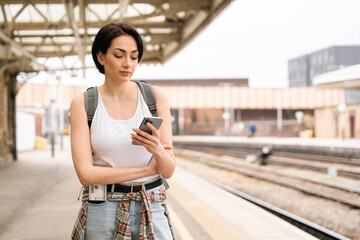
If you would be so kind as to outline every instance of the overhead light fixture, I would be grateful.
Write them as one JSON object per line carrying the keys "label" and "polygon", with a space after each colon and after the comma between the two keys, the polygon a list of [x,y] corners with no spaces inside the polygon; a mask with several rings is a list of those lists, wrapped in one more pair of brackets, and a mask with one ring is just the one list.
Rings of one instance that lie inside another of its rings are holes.
{"label": "overhead light fixture", "polygon": [[183,11],[179,11],[181,12],[177,12],[176,15],[177,17],[182,18],[184,17],[186,13]]}
{"label": "overhead light fixture", "polygon": [[152,38],[150,35],[148,35],[144,37],[144,41],[147,42],[151,42]]}
{"label": "overhead light fixture", "polygon": [[170,4],[169,3],[166,3],[162,4],[162,9],[166,11],[168,11],[170,8]]}

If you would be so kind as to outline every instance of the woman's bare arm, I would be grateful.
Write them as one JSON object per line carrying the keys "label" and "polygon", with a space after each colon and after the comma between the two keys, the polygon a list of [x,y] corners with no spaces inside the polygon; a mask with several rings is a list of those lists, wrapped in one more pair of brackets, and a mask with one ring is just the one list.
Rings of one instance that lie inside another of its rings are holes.
{"label": "woman's bare arm", "polygon": [[139,133],[146,138],[143,138],[137,134],[132,135],[133,140],[145,147],[151,153],[152,153],[156,161],[156,166],[157,172],[166,178],[170,178],[173,174],[176,166],[175,159],[171,149],[172,149],[172,136],[171,117],[170,108],[168,102],[167,97],[163,91],[159,88],[154,87],[155,92],[157,101],[157,110],[158,116],[163,118],[163,122],[159,130],[158,130],[149,123],[147,125],[152,131],[152,136],[136,128],[133,130],[137,133]]}
{"label": "woman's bare arm", "polygon": [[73,163],[78,177],[82,185],[99,184],[110,184],[128,181],[142,177],[154,175],[156,172],[155,166],[156,162],[152,160],[149,165],[143,168],[117,168],[93,166],[92,157],[92,153],[89,129],[87,121],[87,117],[84,105],[84,95],[82,94],[74,98],[71,104],[71,147]]}

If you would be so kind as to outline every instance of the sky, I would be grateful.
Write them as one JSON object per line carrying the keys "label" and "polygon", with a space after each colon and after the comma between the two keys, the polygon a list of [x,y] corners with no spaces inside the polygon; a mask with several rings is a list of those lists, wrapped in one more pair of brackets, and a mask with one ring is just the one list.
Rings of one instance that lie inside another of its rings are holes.
{"label": "sky", "polygon": [[[288,60],[322,49],[336,45],[360,45],[360,0],[235,0],[189,44],[164,64],[142,64],[137,67],[133,79],[179,79],[234,78],[249,78],[249,87],[274,88],[288,87],[287,70]],[[103,75],[92,69],[87,72],[86,79],[75,80],[77,83],[82,84],[91,82],[97,84],[103,81]],[[89,57],[87,61],[92,61]],[[67,78],[71,82],[75,81]]]}

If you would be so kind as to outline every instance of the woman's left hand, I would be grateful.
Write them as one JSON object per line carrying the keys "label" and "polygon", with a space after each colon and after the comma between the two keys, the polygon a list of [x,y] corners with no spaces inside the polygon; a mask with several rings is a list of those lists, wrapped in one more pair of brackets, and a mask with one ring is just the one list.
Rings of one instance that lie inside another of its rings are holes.
{"label": "woman's left hand", "polygon": [[158,151],[164,148],[163,147],[160,141],[160,134],[158,130],[150,123],[149,122],[145,125],[151,130],[152,134],[152,135],[145,132],[137,128],[133,128],[134,133],[131,134],[132,138],[132,140],[140,145],[144,146],[147,150],[149,152],[153,154],[157,151]]}

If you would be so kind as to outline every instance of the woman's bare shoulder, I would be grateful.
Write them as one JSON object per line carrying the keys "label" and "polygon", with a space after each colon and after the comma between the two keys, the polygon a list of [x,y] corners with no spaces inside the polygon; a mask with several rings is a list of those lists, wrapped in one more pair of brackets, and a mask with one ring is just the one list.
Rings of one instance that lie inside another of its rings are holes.
{"label": "woman's bare shoulder", "polygon": [[85,103],[84,94],[82,93],[77,95],[72,99],[72,100],[70,108],[71,110],[71,114],[81,114],[85,112]]}
{"label": "woman's bare shoulder", "polygon": [[84,94],[82,93],[77,95],[72,99],[71,106],[72,107],[77,107],[81,105],[84,105],[85,101],[84,103]]}
{"label": "woman's bare shoulder", "polygon": [[159,115],[161,116],[165,114],[166,115],[168,115],[168,112],[170,112],[170,106],[169,108],[168,98],[166,92],[162,89],[158,87],[154,87],[154,91],[156,96],[156,103]]}
{"label": "woman's bare shoulder", "polygon": [[160,103],[165,101],[166,103],[168,98],[167,95],[164,90],[159,87],[155,86],[153,88],[155,93],[157,102],[159,102]]}

